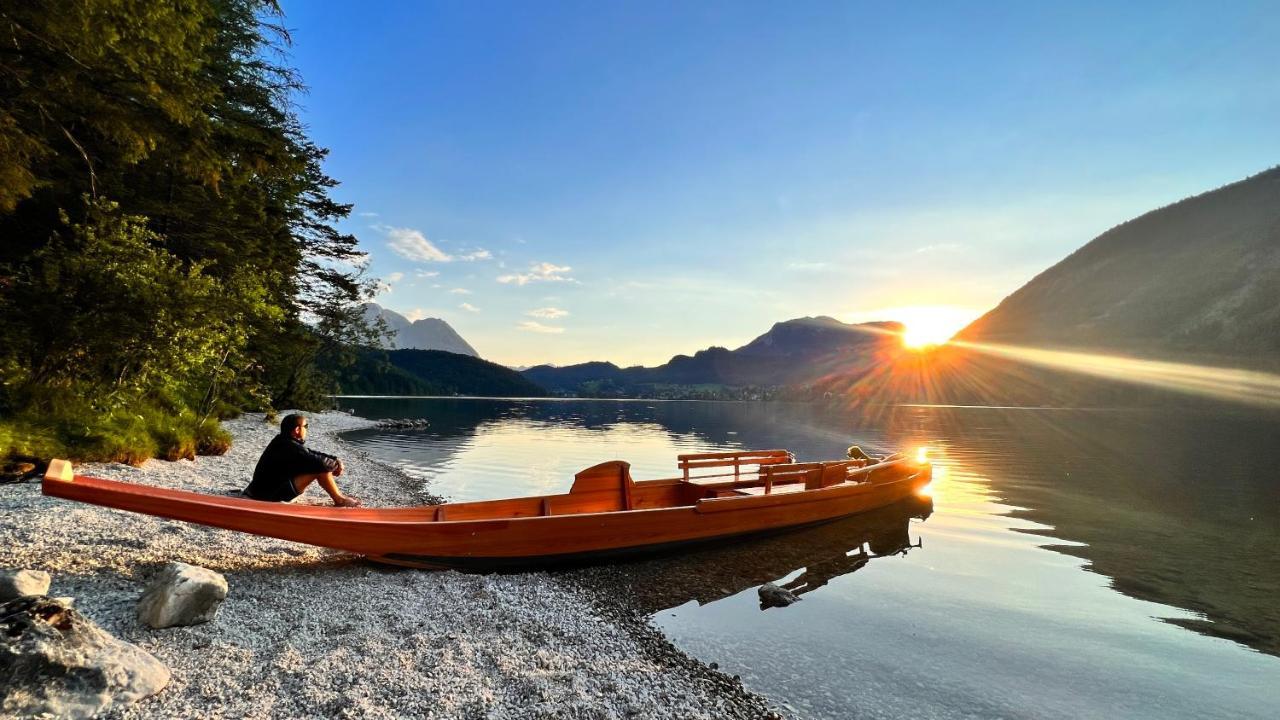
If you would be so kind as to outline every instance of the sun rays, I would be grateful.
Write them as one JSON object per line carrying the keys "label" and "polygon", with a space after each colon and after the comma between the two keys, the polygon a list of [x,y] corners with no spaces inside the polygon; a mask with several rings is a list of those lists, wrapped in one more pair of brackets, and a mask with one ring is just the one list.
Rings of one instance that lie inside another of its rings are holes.
{"label": "sun rays", "polygon": [[923,313],[915,318],[917,330],[905,319],[902,332],[861,325],[859,331],[899,337],[902,342],[887,344],[857,366],[833,362],[816,384],[824,393],[858,405],[892,405],[909,402],[1024,406],[1028,404],[1062,407],[1105,404],[1118,395],[1097,380],[1259,407],[1280,408],[1280,375],[1270,372],[1084,352],[934,338],[945,322],[929,323],[930,315]]}
{"label": "sun rays", "polygon": [[1259,371],[1198,365],[1089,353],[959,341],[951,341],[952,346],[1018,362],[1111,380],[1148,386],[1181,393],[1246,404],[1280,408],[1280,375]]}

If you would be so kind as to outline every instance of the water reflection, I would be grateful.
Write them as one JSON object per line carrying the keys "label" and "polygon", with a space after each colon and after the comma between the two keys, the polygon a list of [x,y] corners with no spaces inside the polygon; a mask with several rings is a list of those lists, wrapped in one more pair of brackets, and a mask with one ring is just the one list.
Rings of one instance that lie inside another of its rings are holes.
{"label": "water reflection", "polygon": [[[839,457],[852,441],[875,453],[928,445],[940,476],[950,470],[980,483],[933,483],[938,492],[968,492],[980,485],[1005,512],[1033,522],[1015,531],[1051,536],[1040,544],[1089,561],[1087,568],[1110,577],[1118,590],[1137,598],[1175,605],[1203,615],[1169,620],[1197,630],[1231,638],[1272,654],[1280,654],[1280,583],[1280,487],[1273,468],[1280,467],[1280,415],[1237,411],[1053,411],[973,408],[885,407],[871,413],[851,413],[842,408],[808,404],[626,401],[518,401],[471,399],[346,399],[342,402],[366,417],[429,418],[432,426],[425,431],[359,432],[352,440],[425,481],[432,490],[456,501],[566,491],[576,471],[607,459],[630,460],[636,479],[672,476],[677,453],[760,447],[786,447],[804,461]],[[968,504],[938,499],[953,515]]]}
{"label": "water reflection", "polygon": [[[805,556],[806,565],[798,576],[781,585],[798,597],[824,586],[832,579],[849,574],[866,566],[871,560],[907,554],[910,549],[923,549],[923,541],[912,544],[908,532],[909,523],[905,522],[891,522],[887,527],[872,529],[865,539],[860,540],[856,550],[842,553],[815,552]],[[919,501],[907,500],[909,504],[925,506],[919,510],[911,509],[907,512],[916,512],[921,520],[925,520],[932,512],[932,499],[923,499]],[[861,517],[855,519],[863,523],[874,523],[873,518]]]}
{"label": "water reflection", "polygon": [[823,587],[781,612],[760,613],[751,589],[704,605],[690,602],[653,614],[654,622],[682,648],[743,678],[747,686],[786,702],[799,717],[834,718],[862,717],[1205,718],[1271,717],[1277,697],[1274,679],[1280,676],[1280,660],[1222,641],[1193,634],[1152,618],[1195,618],[1193,614],[1117,594],[1102,576],[1086,572],[1080,560],[1045,548],[1051,528],[1015,515],[999,501],[990,480],[957,463],[938,483],[935,514],[911,528],[926,549],[896,559],[865,564],[855,573],[833,576]]}
{"label": "water reflection", "polygon": [[[351,403],[366,417],[428,417],[433,426],[423,433],[365,433],[352,440],[429,482],[433,490],[458,500],[567,490],[574,472],[606,459],[626,459],[638,479],[672,476],[677,453],[756,447],[787,447],[804,460],[838,457],[851,442],[875,452],[926,445],[935,464],[933,505],[925,509],[893,508],[803,531],[670,557],[594,569],[628,588],[676,643],[809,716],[1266,717],[1279,701],[1280,660],[1182,629],[1214,634],[1275,655],[1280,649],[1280,554],[1280,484],[1273,479],[1280,462],[1280,415],[1230,412],[1046,411],[905,407],[855,415],[840,407],[784,404],[443,400]],[[754,589],[766,581],[785,584],[804,594],[804,601],[780,611],[760,613]],[[915,542],[926,548],[870,562]]]}
{"label": "water reflection", "polygon": [[729,544],[721,544],[678,555],[666,555],[646,560],[594,569],[589,572],[609,575],[612,581],[624,587],[640,608],[652,613],[691,602],[704,605],[786,578],[780,584],[800,596],[822,588],[834,579],[864,569],[872,559],[904,555],[910,548],[922,545],[909,537],[913,521],[924,521],[932,514],[933,504],[930,498],[911,498],[886,507],[813,527],[761,538],[749,538]]}

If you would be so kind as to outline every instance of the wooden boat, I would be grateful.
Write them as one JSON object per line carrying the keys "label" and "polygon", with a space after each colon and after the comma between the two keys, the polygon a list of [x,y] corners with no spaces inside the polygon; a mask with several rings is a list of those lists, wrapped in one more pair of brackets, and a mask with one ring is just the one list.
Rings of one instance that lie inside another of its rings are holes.
{"label": "wooden boat", "polygon": [[67,461],[53,460],[41,486],[44,494],[119,509],[353,552],[380,562],[424,568],[509,569],[593,561],[811,525],[888,505],[918,492],[931,481],[931,465],[922,458],[895,457],[872,464],[859,460],[797,464],[785,449],[679,455],[680,477],[633,482],[627,462],[604,462],[577,473],[570,491],[564,494],[404,508],[337,508],[274,503],[168,489],[73,474]]}

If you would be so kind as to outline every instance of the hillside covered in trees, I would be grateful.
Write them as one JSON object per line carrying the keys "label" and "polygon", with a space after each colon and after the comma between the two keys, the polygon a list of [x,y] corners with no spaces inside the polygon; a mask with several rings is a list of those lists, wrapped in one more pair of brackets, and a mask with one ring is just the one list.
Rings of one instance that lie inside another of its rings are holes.
{"label": "hillside covered in trees", "polygon": [[487,397],[544,397],[547,391],[509,368],[472,356],[438,350],[403,349],[387,350],[367,348],[358,351],[355,362],[348,365],[332,367],[338,394],[357,395],[463,395]]}
{"label": "hillside covered in trees", "polygon": [[1275,370],[1280,349],[1280,168],[1274,168],[1240,181],[1155,210],[1110,229],[1030,281],[961,332],[958,337],[966,341],[1133,354],[1160,359],[1219,360],[1225,364]]}
{"label": "hillside covered in trees", "polygon": [[39,3],[5,3],[0,13],[0,336],[0,450],[8,455],[70,453],[77,457],[138,461],[152,455],[175,457],[220,450],[227,441],[216,420],[240,410],[311,406],[333,386],[314,360],[339,353],[350,343],[377,341],[359,318],[363,291],[356,238],[335,228],[351,209],[330,196],[337,183],[321,167],[327,151],[310,141],[291,104],[302,80],[280,60],[289,41],[275,3],[250,0],[192,0],[181,3],[53,0]]}

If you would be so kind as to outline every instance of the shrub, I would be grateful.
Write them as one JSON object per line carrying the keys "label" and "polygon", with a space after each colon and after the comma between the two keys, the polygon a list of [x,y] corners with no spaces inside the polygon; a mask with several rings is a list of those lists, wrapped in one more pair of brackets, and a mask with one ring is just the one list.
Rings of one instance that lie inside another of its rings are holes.
{"label": "shrub", "polygon": [[106,413],[98,413],[74,397],[74,393],[46,393],[41,399],[39,410],[0,420],[0,457],[65,458],[80,461],[121,462],[137,466],[151,458],[170,460],[193,459],[198,455],[217,455],[225,453],[231,445],[231,437],[213,417],[201,421],[189,410],[175,410],[160,402],[133,405]]}
{"label": "shrub", "polygon": [[223,455],[229,450],[232,440],[231,435],[214,420],[207,420],[196,429],[196,453],[200,455]]}

